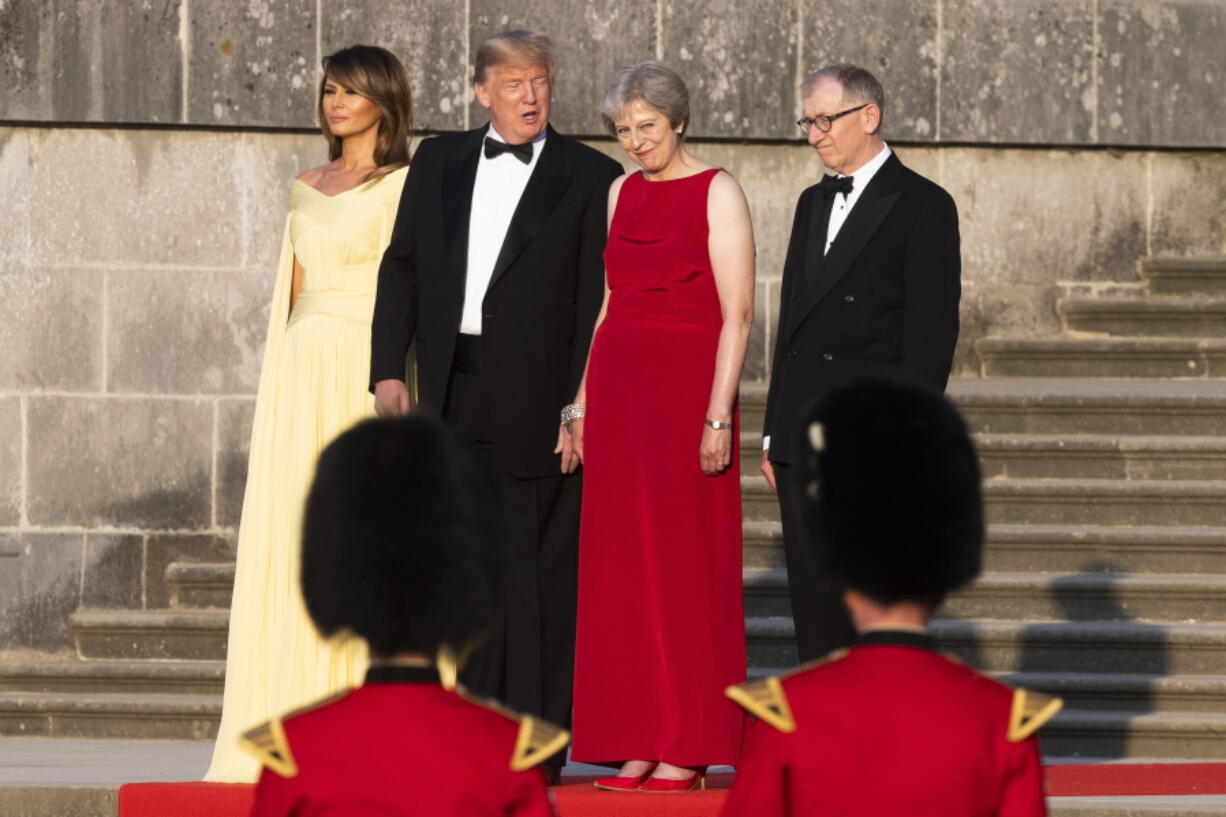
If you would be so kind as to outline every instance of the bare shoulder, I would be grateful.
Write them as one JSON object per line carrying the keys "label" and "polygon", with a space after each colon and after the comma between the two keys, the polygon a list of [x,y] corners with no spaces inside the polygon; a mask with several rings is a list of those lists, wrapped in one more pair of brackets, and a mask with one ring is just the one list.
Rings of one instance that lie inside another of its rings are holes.
{"label": "bare shoulder", "polygon": [[625,181],[633,174],[627,173],[615,178],[609,187],[608,200],[608,212],[611,218],[613,212],[619,199],[620,192]]}
{"label": "bare shoulder", "polygon": [[731,174],[721,169],[711,180],[707,200],[709,220],[721,222],[736,221],[749,218],[749,208],[747,198],[740,184]]}

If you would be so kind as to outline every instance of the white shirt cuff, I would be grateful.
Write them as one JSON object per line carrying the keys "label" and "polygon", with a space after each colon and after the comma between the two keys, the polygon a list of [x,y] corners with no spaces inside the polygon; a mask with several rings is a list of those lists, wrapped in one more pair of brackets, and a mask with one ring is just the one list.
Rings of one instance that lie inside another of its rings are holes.
{"label": "white shirt cuff", "polygon": [[763,451],[768,451],[770,448],[770,437],[771,436],[767,435],[763,437]]}

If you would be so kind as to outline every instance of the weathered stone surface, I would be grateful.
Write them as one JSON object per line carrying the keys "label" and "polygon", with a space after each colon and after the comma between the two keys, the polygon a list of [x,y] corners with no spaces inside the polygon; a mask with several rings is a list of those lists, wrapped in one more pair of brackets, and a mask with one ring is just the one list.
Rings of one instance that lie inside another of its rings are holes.
{"label": "weathered stone surface", "polygon": [[109,122],[172,122],[180,119],[182,104],[182,61],[177,35],[183,0],[146,0],[142,2],[100,3],[89,0],[46,0],[34,3],[4,3],[0,8],[0,108],[9,119]]}
{"label": "weathered stone surface", "polygon": [[292,180],[305,170],[328,162],[327,143],[321,134],[245,134],[237,146],[246,216],[246,233],[244,237],[243,264],[254,269],[257,276],[266,282],[270,294],[284,234]]}
{"label": "weathered stone surface", "polygon": [[82,590],[82,606],[96,608],[141,609],[143,602],[144,541],[142,535],[118,534],[87,534],[85,545],[85,560]]}
{"label": "weathered stone surface", "polygon": [[67,620],[69,614],[80,605],[83,536],[79,534],[55,534],[24,533],[0,535],[0,649],[26,648],[53,651],[66,649],[69,645]]}
{"label": "weathered stone surface", "polygon": [[218,419],[217,483],[216,492],[216,524],[220,527],[237,527],[240,520],[245,488],[251,428],[254,409],[254,400],[227,400],[219,402]]}
{"label": "weathered stone surface", "polygon": [[30,133],[27,129],[0,128],[0,178],[4,179],[5,210],[4,218],[0,219],[0,270],[12,264],[26,263],[30,240],[30,201],[32,193],[31,178]]}
{"label": "weathered stone surface", "polygon": [[768,317],[768,312],[773,306],[770,295],[772,281],[757,281],[755,287],[754,322],[751,328],[742,375],[742,380],[753,381],[765,381],[769,375],[770,367],[769,351],[771,326]]}
{"label": "weathered stone surface", "polygon": [[235,136],[218,133],[180,133],[169,136],[161,130],[30,130],[31,140],[31,262],[61,265],[95,263],[201,265],[214,266],[240,263],[243,224],[234,174]]}
{"label": "weathered stone surface", "polygon": [[1091,0],[943,0],[944,55],[940,97],[940,139],[953,141],[1058,144],[1081,144],[1093,141],[1094,91],[1092,86],[1093,10]]}
{"label": "weathered stone surface", "polygon": [[1226,42],[1226,7],[1220,2],[1194,2],[1171,0],[1099,0],[1100,49],[1099,138],[1104,143],[1118,144],[1226,147],[1226,131],[1222,126],[1220,111],[1226,74],[1222,43]]}
{"label": "weathered stone surface", "polygon": [[266,306],[270,296],[271,278],[240,271],[194,272],[189,275],[175,269],[146,269],[111,273],[108,291],[108,392],[191,394],[244,393],[256,390],[267,323]]}
{"label": "weathered stone surface", "polygon": [[315,0],[268,0],[245,4],[192,3],[190,18],[189,120],[193,123],[312,127],[317,125],[315,106],[319,76]]}
{"label": "weathered stone surface", "polygon": [[1155,255],[1226,255],[1226,182],[1226,153],[1173,153],[1159,152],[1153,154],[1150,163],[1152,213],[1150,227],[1150,252]]}
{"label": "weathered stone surface", "polygon": [[[556,69],[550,121],[560,132],[576,135],[602,135],[606,132],[598,112],[606,85],[618,68],[642,56],[654,56],[656,51],[656,0],[637,0],[605,5],[579,0],[554,0],[547,4],[525,0],[470,0],[471,31],[470,54],[474,54],[481,41],[497,32],[518,28],[534,28],[548,33],[556,44]],[[470,111],[470,126],[475,127],[487,121],[487,113],[473,100]]]}
{"label": "weathered stone surface", "polygon": [[[936,137],[937,105],[937,0],[913,0],[904,4],[893,0],[804,0],[802,4],[801,25],[804,48],[804,63],[801,76],[831,63],[850,62],[868,68],[882,83],[887,97],[883,132],[887,139],[932,140]],[[789,137],[800,132],[793,125],[781,135]]]}
{"label": "weathered stone surface", "polygon": [[234,545],[228,537],[209,534],[189,535],[153,534],[147,538],[144,582],[146,591],[146,609],[162,609],[170,606],[170,592],[165,577],[167,567],[174,562],[232,562],[235,557]]}
{"label": "weathered stone surface", "polygon": [[0,267],[0,350],[0,388],[30,390],[99,391],[102,387],[103,353],[102,343],[104,272],[89,269],[63,270],[9,265]]}
{"label": "weathered stone surface", "polygon": [[404,62],[412,85],[414,126],[418,130],[462,130],[469,83],[465,44],[465,4],[432,0],[324,0],[321,4],[322,53],[326,55],[344,47],[358,43],[379,45],[391,51]]}
{"label": "weathered stone surface", "polygon": [[[0,526],[18,526],[21,516],[22,492],[22,461],[23,427],[21,416],[21,399],[16,397],[0,398]],[[0,561],[0,573],[4,564]]]}
{"label": "weathered stone surface", "polygon": [[155,529],[206,528],[210,523],[213,411],[211,403],[186,399],[35,397],[28,399],[28,518],[32,525],[110,526]]}

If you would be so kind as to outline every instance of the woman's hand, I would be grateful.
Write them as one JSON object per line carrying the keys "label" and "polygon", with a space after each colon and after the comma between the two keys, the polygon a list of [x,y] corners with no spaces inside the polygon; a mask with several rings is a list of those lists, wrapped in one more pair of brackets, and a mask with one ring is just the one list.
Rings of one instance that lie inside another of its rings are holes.
{"label": "woman's hand", "polygon": [[732,432],[730,428],[717,430],[704,424],[702,438],[700,446],[700,462],[703,473],[710,476],[714,476],[723,472],[731,463]]}
{"label": "woman's hand", "polygon": [[584,419],[581,417],[571,421],[569,428],[574,455],[581,466],[584,461]]}
{"label": "woman's hand", "polygon": [[571,429],[564,425],[559,425],[558,441],[553,453],[561,455],[561,472],[565,474],[573,473],[578,467],[581,462],[575,451]]}

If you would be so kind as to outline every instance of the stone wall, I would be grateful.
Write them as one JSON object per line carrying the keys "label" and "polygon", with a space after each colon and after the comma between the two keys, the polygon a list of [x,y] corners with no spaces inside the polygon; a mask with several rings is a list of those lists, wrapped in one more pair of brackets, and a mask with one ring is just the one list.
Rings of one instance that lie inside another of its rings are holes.
{"label": "stone wall", "polygon": [[[256,0],[236,4],[197,0],[0,0],[0,573],[0,649],[65,649],[67,614],[79,606],[164,607],[163,571],[171,561],[229,559],[241,507],[248,429],[289,179],[324,159],[322,139],[310,131],[318,55],[352,41],[377,41],[402,54],[412,69],[421,129],[456,130],[482,122],[466,88],[473,43],[494,30],[529,23],[554,32],[561,50],[554,119],[564,131],[599,137],[595,107],[605,78],[618,65],[640,54],[660,54],[689,78],[694,98],[693,150],[737,175],[749,195],[758,243],[757,313],[745,378],[765,379],[782,261],[796,195],[822,173],[813,153],[795,138],[796,86],[804,69],[834,59],[857,59],[880,71],[891,95],[886,134],[905,162],[947,187],[961,207],[965,290],[958,374],[976,375],[973,341],[988,334],[1039,335],[1056,331],[1053,303],[1061,291],[1128,287],[1140,255],[1226,253],[1226,136],[1216,120],[1226,19],[1221,3],[1105,0],[708,0],[698,3],[639,0],[614,5],[514,0]],[[593,143],[621,159],[616,145],[597,138]]]}

